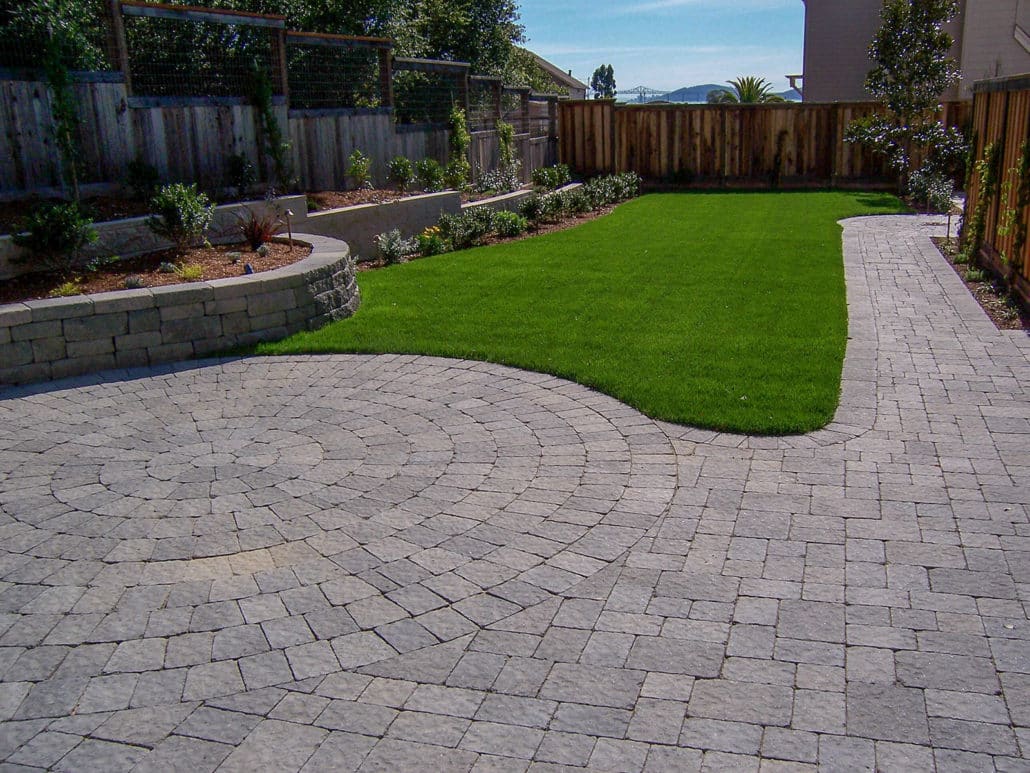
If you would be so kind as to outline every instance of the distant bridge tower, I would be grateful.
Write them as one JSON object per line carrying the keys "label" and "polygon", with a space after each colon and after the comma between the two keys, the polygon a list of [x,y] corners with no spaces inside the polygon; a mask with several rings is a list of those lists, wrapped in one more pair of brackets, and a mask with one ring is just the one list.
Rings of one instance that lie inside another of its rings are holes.
{"label": "distant bridge tower", "polygon": [[669,92],[645,86],[638,86],[632,89],[618,91],[620,96],[634,95],[636,99],[628,100],[639,103],[644,103],[667,96]]}

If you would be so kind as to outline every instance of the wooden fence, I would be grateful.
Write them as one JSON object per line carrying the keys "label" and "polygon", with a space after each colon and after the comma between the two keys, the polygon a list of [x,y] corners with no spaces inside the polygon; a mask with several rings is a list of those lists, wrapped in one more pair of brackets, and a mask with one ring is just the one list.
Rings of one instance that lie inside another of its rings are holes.
{"label": "wooden fence", "polygon": [[[109,0],[114,70],[76,74],[73,88],[76,101],[79,182],[89,193],[125,184],[130,163],[138,158],[156,167],[163,181],[195,182],[207,190],[228,186],[228,158],[239,154],[256,164],[260,183],[273,178],[257,112],[246,95],[230,90],[245,80],[243,72],[209,84],[154,66],[127,44],[122,19],[161,19],[183,24],[205,23],[259,29],[271,35],[270,79],[273,85],[273,112],[290,145],[292,168],[301,191],[346,188],[347,157],[356,148],[371,158],[375,183],[385,185],[389,160],[398,155],[446,162],[448,132],[442,123],[397,123],[401,106],[394,102],[393,79],[398,71],[428,74],[445,73],[457,81],[456,91],[415,94],[416,101],[446,118],[453,101],[470,112],[468,64],[393,58],[391,40],[288,31],[282,17],[123,0]],[[58,193],[64,176],[54,136],[51,94],[39,71],[0,71],[0,198]],[[341,51],[367,50],[376,64],[376,77],[361,73],[370,108],[332,102],[313,109],[307,104],[355,75],[353,71],[290,70],[286,55],[291,46]],[[513,121],[526,175],[535,167],[556,163],[557,95],[531,95],[527,89],[508,89],[496,78],[498,93],[518,91],[519,114]],[[493,168],[497,161],[496,122],[502,117],[500,100],[481,115],[485,131],[474,131],[471,153],[475,173]],[[551,122],[542,128],[529,119],[532,105],[543,104]]]}
{"label": "wooden fence", "polygon": [[[893,181],[882,158],[861,146],[843,142],[849,122],[878,110],[874,103],[739,105],[623,105],[608,101],[581,101],[560,102],[559,135],[559,159],[582,175],[635,171],[647,180],[702,186],[724,185],[745,186],[818,186],[887,184]],[[960,126],[969,119],[969,103],[946,104],[943,117],[949,125]]]}
{"label": "wooden fence", "polygon": [[974,158],[983,161],[989,146],[994,145],[998,154],[993,189],[984,191],[979,173],[971,175],[964,217],[966,239],[971,238],[970,230],[978,209],[983,208],[983,237],[978,257],[984,265],[1007,280],[1026,306],[1030,307],[1030,240],[1026,237],[1030,228],[1030,208],[1025,201],[1030,195],[1030,171],[1026,167],[1029,160],[1024,160],[1030,140],[1030,74],[1011,78],[980,82],[975,85],[973,106]]}

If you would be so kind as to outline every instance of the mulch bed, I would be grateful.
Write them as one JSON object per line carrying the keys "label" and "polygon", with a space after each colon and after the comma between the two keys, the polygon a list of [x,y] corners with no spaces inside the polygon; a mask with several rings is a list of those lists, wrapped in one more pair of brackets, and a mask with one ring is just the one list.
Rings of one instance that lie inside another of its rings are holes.
{"label": "mulch bed", "polygon": [[984,273],[988,278],[984,281],[971,281],[965,277],[970,266],[954,262],[959,252],[957,240],[934,236],[933,241],[971,293],[998,328],[1002,330],[1019,330],[1030,331],[1030,314],[1015,301],[1011,299],[1002,282],[993,278],[988,271]]}
{"label": "mulch bed", "polygon": [[[178,259],[171,250],[118,261],[82,275],[78,287],[82,295],[126,289],[125,278],[134,275],[140,277],[145,287],[155,287],[184,283],[178,274],[159,271],[162,262],[184,265],[200,265],[204,271],[200,281],[218,279],[245,275],[245,264],[250,264],[256,273],[276,269],[306,258],[312,250],[306,245],[295,245],[291,251],[289,244],[268,243],[269,253],[264,257],[250,250],[248,245],[230,245],[194,248]],[[0,304],[50,297],[51,293],[66,281],[67,277],[63,275],[35,273],[0,281]],[[241,253],[235,264],[229,253]]]}

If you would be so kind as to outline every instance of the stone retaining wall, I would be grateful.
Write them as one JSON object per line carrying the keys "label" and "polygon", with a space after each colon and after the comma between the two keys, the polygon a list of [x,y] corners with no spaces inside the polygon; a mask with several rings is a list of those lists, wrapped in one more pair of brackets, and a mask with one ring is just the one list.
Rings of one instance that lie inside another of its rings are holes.
{"label": "stone retaining wall", "polygon": [[289,266],[248,276],[135,290],[125,290],[78,297],[39,300],[0,306],[0,384],[17,384],[61,378],[115,368],[134,367],[187,359],[261,341],[278,339],[298,331],[316,328],[354,313],[360,301],[353,260],[346,242],[321,236],[297,234],[295,240],[313,247],[310,257]]}

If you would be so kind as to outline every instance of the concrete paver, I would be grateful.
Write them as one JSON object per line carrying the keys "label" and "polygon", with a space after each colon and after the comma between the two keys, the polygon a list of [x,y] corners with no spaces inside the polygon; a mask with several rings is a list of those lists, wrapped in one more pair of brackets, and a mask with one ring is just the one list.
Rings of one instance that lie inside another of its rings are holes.
{"label": "concrete paver", "polygon": [[849,220],[843,234],[851,328],[840,409],[829,427],[801,438],[745,437],[660,424],[605,396],[559,379],[488,364],[408,356],[315,356],[194,363],[0,392],[0,763],[64,770],[622,770],[1024,770],[1030,767],[1030,408],[1030,347],[1025,336],[996,331],[931,244],[942,221],[920,216]]}

